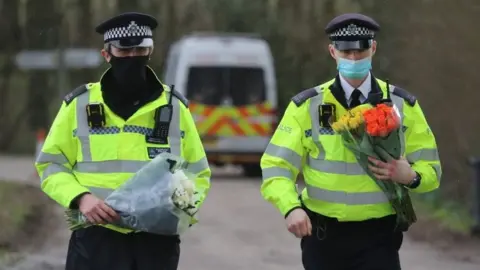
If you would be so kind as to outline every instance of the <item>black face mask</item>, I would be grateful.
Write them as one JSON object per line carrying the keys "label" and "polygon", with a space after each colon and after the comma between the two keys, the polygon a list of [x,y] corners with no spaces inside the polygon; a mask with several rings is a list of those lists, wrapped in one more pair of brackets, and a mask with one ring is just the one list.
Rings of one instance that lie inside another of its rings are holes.
{"label": "black face mask", "polygon": [[121,57],[117,57],[112,55],[110,62],[112,69],[113,74],[119,86],[126,91],[138,91],[138,88],[143,88],[146,84],[146,66],[150,56],[141,56]]}

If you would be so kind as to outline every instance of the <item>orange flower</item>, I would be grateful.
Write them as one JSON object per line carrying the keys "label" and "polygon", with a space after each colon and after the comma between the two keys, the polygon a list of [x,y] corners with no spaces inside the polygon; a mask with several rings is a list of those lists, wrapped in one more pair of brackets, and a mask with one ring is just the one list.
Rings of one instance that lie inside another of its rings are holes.
{"label": "orange flower", "polygon": [[400,126],[400,119],[393,108],[384,104],[380,104],[375,107],[370,109],[363,112],[363,116],[365,120],[366,128],[366,132],[371,136],[376,136],[385,137]]}

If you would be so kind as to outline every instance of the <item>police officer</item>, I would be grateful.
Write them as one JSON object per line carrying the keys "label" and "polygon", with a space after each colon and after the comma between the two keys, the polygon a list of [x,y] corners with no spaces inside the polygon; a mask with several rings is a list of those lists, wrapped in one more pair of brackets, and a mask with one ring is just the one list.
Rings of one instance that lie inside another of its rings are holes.
{"label": "police officer", "polygon": [[196,186],[209,190],[209,179],[211,174],[203,147],[188,107],[188,102],[182,95],[166,85],[162,84],[148,64],[154,47],[152,32],[157,26],[156,19],[148,15],[137,13],[124,13],[99,24],[95,30],[104,37],[104,49],[100,52],[111,67],[101,76],[100,81],[80,86],[65,97],[35,164],[41,178],[41,186],[43,191],[65,208],[78,208],[95,226],[73,232],[70,239],[66,264],[66,270],[103,269],[127,270],[134,269],[178,269],[180,240],[178,236],[164,236],[122,229],[108,224],[118,219],[118,214],[105,204],[103,200],[109,193],[127,180],[151,159],[161,152],[167,152],[183,157],[189,164],[187,169],[196,174]]}
{"label": "police officer", "polygon": [[[388,163],[372,159],[372,170],[378,179],[396,182],[403,185],[412,192],[427,192],[438,188],[441,175],[441,168],[435,140],[417,99],[404,89],[394,86],[374,77],[371,71],[372,59],[378,45],[374,38],[380,27],[372,18],[359,14],[344,14],[333,19],[325,29],[331,41],[329,51],[337,66],[338,73],[335,78],[316,87],[304,91],[293,97],[261,160],[263,179],[261,190],[264,198],[275,205],[285,217],[288,230],[301,240],[302,260],[305,270],[363,270],[400,270],[399,253],[405,229],[396,225],[396,216],[386,196],[358,164],[353,155],[342,143],[340,136],[334,133],[330,125],[332,119],[339,117],[349,109],[363,103],[377,104],[382,100],[390,97],[401,115],[405,142],[404,147],[404,158]],[[305,186],[299,198],[296,191],[295,181],[300,171],[304,176]]]}

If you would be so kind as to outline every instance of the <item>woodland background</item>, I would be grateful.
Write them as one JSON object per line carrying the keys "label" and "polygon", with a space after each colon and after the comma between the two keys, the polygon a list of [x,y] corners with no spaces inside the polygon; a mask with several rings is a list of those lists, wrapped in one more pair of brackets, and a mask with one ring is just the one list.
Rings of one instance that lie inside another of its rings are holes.
{"label": "woodland background", "polygon": [[295,93],[335,76],[335,66],[326,49],[328,42],[322,30],[329,20],[343,12],[361,12],[375,18],[383,26],[378,38],[378,51],[374,61],[375,75],[403,87],[417,96],[437,138],[444,171],[441,190],[423,198],[440,207],[462,211],[472,206],[472,170],[468,163],[470,156],[480,155],[479,131],[480,113],[476,111],[480,99],[478,67],[480,36],[475,27],[480,13],[480,1],[475,0],[273,0],[38,0],[0,0],[0,152],[18,154],[32,154],[35,150],[35,133],[39,128],[48,127],[60,105],[61,98],[78,85],[97,80],[108,65],[104,64],[94,69],[67,69],[63,67],[53,70],[20,70],[14,62],[17,53],[23,50],[41,50],[52,49],[61,51],[67,48],[102,48],[104,39],[94,31],[95,25],[113,15],[127,11],[147,12],[160,20],[155,35],[156,44],[152,64],[157,73],[162,74],[165,56],[172,42],[193,31],[213,31],[256,32],[269,41],[274,54],[282,109]]}

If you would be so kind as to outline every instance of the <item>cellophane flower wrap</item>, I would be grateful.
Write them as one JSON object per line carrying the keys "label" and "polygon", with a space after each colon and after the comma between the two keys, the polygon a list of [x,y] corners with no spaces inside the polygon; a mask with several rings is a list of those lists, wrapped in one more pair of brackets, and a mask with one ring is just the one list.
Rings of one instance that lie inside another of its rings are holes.
{"label": "cellophane flower wrap", "polygon": [[408,190],[402,185],[392,181],[378,180],[368,167],[369,163],[368,156],[387,162],[398,159],[402,156],[401,141],[402,132],[400,115],[394,106],[389,102],[385,102],[374,106],[370,104],[364,104],[356,107],[348,111],[337,121],[332,124],[332,127],[335,132],[341,135],[343,143],[355,156],[359,164],[364,170],[376,183],[385,194],[397,215],[397,225],[405,229],[410,225],[416,221],[416,217]]}
{"label": "cellophane flower wrap", "polygon": [[[196,189],[194,180],[195,176],[186,169],[187,163],[179,157],[163,152],[152,160],[121,186],[104,199],[105,203],[120,215],[120,219],[112,225],[123,228],[163,235],[181,235],[191,226],[197,222],[197,215],[199,198],[203,191]],[[78,210],[67,209],[66,214],[67,222],[71,230],[92,226],[84,215]]]}

